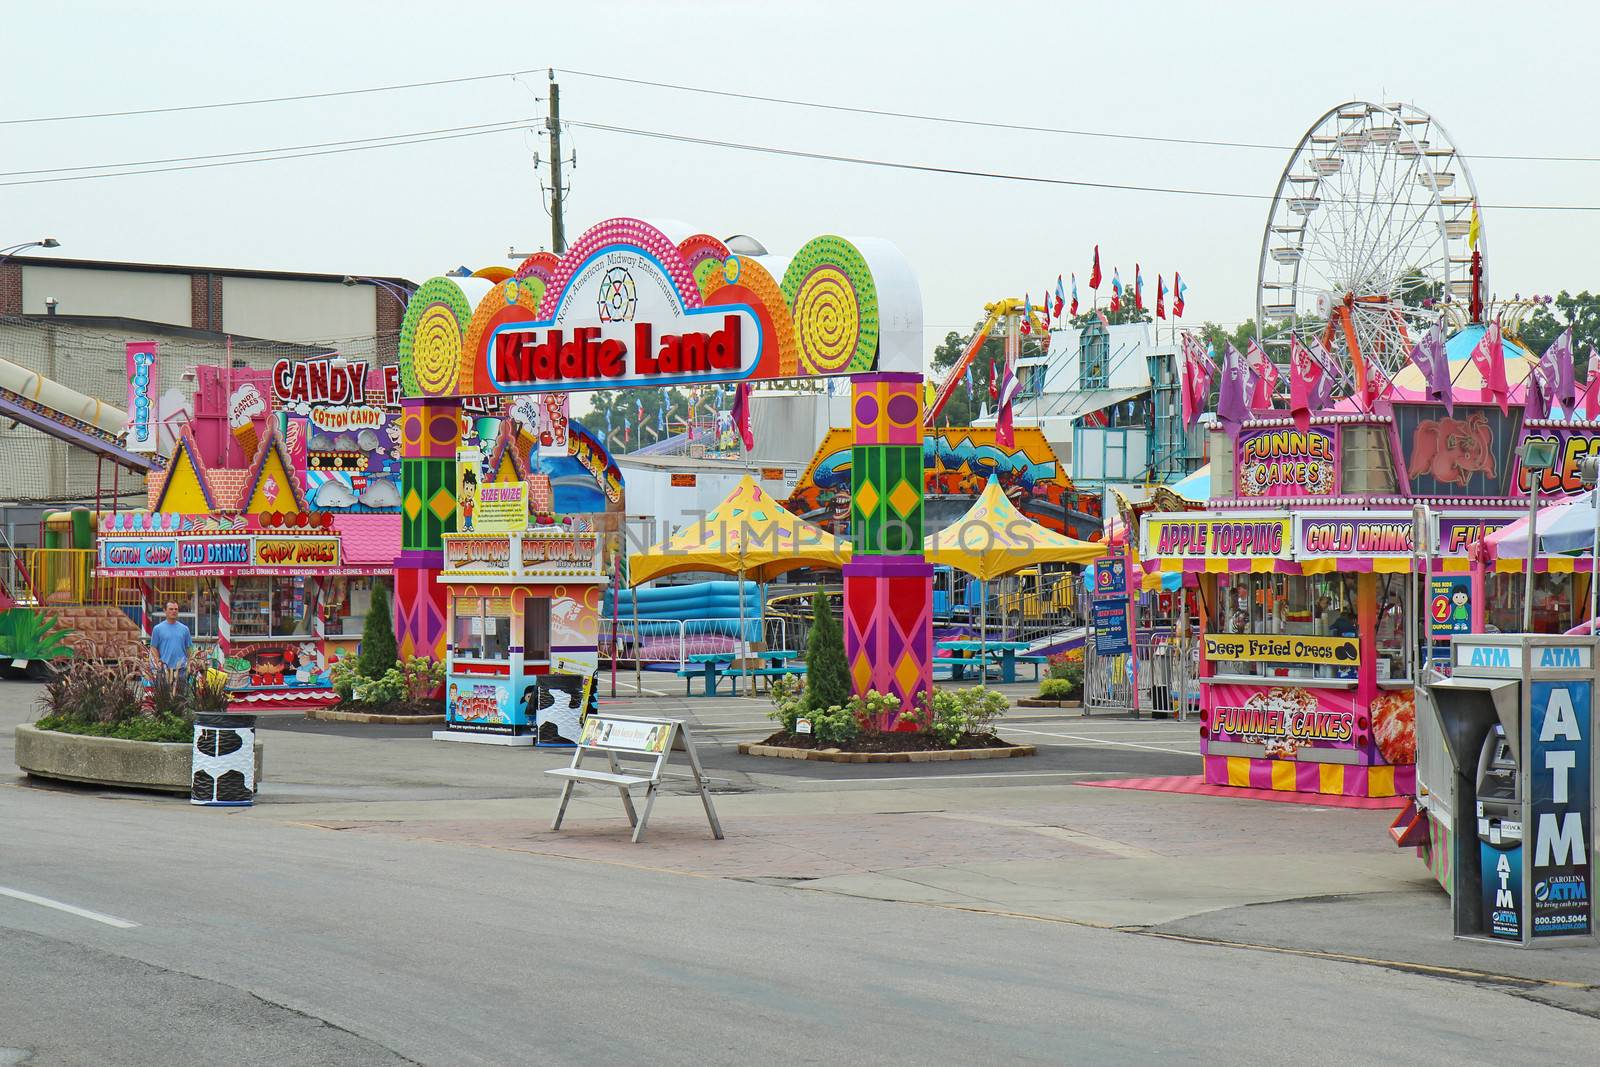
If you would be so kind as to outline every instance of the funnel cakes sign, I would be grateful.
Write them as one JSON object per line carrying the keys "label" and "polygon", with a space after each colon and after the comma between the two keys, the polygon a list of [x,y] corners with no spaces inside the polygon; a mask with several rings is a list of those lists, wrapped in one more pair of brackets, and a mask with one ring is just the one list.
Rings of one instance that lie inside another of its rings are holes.
{"label": "funnel cakes sign", "polygon": [[1237,491],[1240,497],[1298,498],[1333,496],[1338,490],[1339,446],[1335,429],[1313,427],[1304,432],[1289,428],[1260,429],[1240,434],[1236,467],[1238,480]]}

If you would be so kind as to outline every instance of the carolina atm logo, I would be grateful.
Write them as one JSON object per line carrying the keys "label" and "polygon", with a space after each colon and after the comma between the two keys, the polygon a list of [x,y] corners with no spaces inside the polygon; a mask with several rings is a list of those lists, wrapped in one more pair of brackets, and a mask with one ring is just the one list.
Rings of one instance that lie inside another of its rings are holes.
{"label": "carolina atm logo", "polygon": [[1579,876],[1561,876],[1539,881],[1534,885],[1534,898],[1540,902],[1580,902],[1588,900],[1586,881]]}

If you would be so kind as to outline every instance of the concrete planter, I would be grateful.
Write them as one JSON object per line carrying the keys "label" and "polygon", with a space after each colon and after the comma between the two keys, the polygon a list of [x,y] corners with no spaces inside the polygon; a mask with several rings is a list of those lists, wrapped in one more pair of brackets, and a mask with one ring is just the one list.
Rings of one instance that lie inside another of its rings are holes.
{"label": "concrete planter", "polygon": [[1001,759],[1034,755],[1037,749],[1031,745],[1017,745],[999,748],[971,749],[957,749],[903,752],[846,752],[835,749],[818,750],[744,742],[738,745],[738,751],[744,755],[838,763],[897,763]]}
{"label": "concrete planter", "polygon": [[[30,776],[113,787],[139,789],[190,795],[192,790],[191,743],[148,742],[88,736],[41,730],[30,724],[19,724],[15,729],[15,757],[18,767]],[[254,751],[257,788],[262,780],[263,743],[258,739]]]}

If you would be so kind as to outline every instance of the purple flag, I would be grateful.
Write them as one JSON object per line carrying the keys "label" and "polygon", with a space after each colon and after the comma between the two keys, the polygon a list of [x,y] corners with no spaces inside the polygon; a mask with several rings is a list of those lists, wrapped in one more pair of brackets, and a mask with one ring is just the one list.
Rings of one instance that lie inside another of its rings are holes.
{"label": "purple flag", "polygon": [[1424,381],[1424,396],[1429,400],[1442,403],[1453,416],[1453,389],[1441,327],[1436,323],[1420,338],[1410,354],[1410,359],[1422,374]]}
{"label": "purple flag", "polygon": [[1533,367],[1524,383],[1525,393],[1524,419],[1543,419],[1549,417],[1555,382],[1555,376],[1549,349],[1544,357]]}
{"label": "purple flag", "polygon": [[1251,412],[1247,390],[1249,386],[1249,375],[1244,358],[1232,344],[1228,342],[1225,352],[1218,396],[1217,413],[1219,420],[1230,437],[1236,437],[1242,422],[1250,417]]}
{"label": "purple flag", "polygon": [[1549,347],[1541,360],[1541,365],[1549,361],[1553,378],[1550,391],[1547,395],[1546,402],[1555,401],[1570,418],[1576,404],[1577,392],[1574,369],[1574,353],[1572,345],[1572,331],[1569,326]]}
{"label": "purple flag", "polygon": [[1314,384],[1309,400],[1311,412],[1324,411],[1332,401],[1334,387],[1340,375],[1332,356],[1320,342],[1313,341],[1309,348],[1312,358],[1322,367],[1323,373]]}

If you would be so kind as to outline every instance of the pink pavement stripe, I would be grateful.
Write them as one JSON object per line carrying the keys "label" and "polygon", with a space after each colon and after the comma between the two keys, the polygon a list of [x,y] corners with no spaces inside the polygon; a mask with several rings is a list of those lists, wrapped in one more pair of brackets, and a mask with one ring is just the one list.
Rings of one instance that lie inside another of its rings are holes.
{"label": "pink pavement stripe", "polygon": [[1080,781],[1074,784],[1091,787],[1126,789],[1213,796],[1330,807],[1361,809],[1395,809],[1404,807],[1408,800],[1406,796],[1372,798],[1305,792],[1293,792],[1256,788],[1243,788],[1208,784],[1198,775]]}

